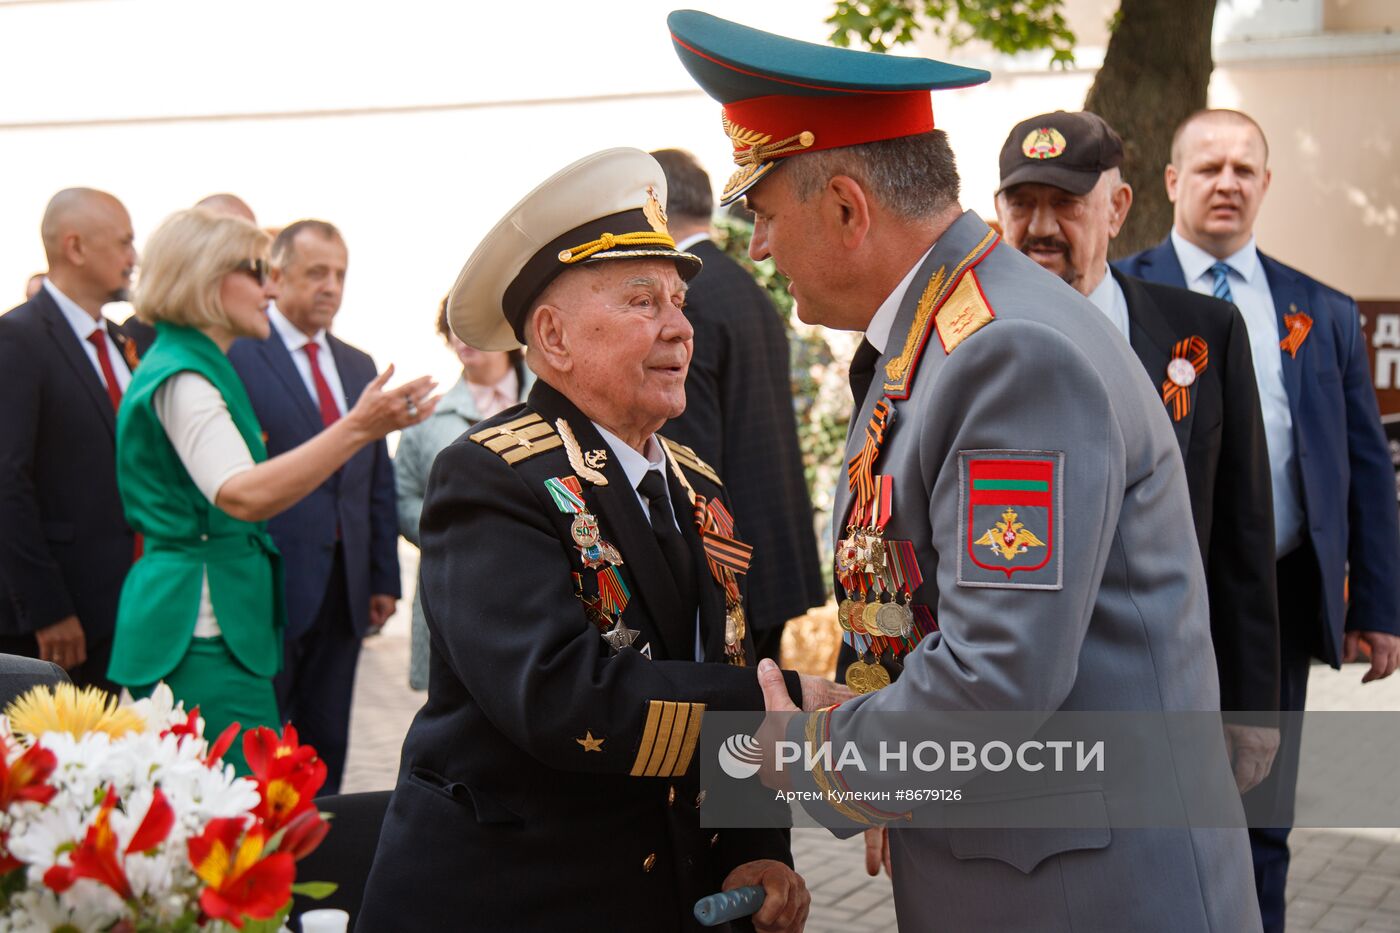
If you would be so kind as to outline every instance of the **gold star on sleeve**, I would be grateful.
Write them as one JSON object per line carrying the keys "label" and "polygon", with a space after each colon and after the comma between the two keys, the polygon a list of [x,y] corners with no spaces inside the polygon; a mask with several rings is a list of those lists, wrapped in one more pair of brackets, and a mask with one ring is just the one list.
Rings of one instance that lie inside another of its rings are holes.
{"label": "gold star on sleeve", "polygon": [[586,732],[585,737],[574,739],[586,752],[601,752],[603,743],[606,739],[602,737],[597,738],[593,737],[590,730]]}

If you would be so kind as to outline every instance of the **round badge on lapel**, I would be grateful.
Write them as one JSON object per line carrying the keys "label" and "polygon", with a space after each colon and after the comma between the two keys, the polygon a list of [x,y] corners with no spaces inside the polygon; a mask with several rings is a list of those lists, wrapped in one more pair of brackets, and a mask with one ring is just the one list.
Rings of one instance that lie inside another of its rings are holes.
{"label": "round badge on lapel", "polygon": [[1197,373],[1193,363],[1182,357],[1177,357],[1170,361],[1167,368],[1167,376],[1175,385],[1185,388],[1191,386],[1196,379]]}

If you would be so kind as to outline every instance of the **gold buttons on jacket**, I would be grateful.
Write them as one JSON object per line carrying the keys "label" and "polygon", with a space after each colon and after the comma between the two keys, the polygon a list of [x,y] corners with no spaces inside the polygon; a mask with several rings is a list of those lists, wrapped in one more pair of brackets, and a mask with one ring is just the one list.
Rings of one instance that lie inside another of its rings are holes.
{"label": "gold buttons on jacket", "polygon": [[643,872],[651,872],[656,862],[656,853],[652,853],[647,855],[643,861]]}
{"label": "gold buttons on jacket", "polygon": [[706,797],[707,791],[700,791],[695,800],[695,807],[698,808],[702,805]]}
{"label": "gold buttons on jacket", "polygon": [[676,798],[676,791],[674,785],[671,785],[668,790],[668,805],[673,806]]}

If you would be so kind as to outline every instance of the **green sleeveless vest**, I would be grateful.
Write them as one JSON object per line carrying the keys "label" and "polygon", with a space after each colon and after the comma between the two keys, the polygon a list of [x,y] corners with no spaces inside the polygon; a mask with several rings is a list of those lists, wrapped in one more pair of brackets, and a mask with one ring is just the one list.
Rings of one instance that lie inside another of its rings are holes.
{"label": "green sleeveless vest", "polygon": [[193,328],[157,323],[157,339],[134,372],[117,417],[117,479],[126,517],[132,528],[144,536],[144,552],[125,580],[118,611],[109,677],[124,686],[147,686],[168,675],[186,655],[197,619],[203,575],[207,571],[212,606],[228,649],[241,664],[258,676],[271,677],[280,669],[285,612],[280,556],[264,525],[237,520],[211,504],[194,484],[159,421],[152,402],[156,389],[170,377],[185,370],[199,373],[218,389],[255,462],[267,460],[266,446],[248,394],[226,356],[212,340]]}

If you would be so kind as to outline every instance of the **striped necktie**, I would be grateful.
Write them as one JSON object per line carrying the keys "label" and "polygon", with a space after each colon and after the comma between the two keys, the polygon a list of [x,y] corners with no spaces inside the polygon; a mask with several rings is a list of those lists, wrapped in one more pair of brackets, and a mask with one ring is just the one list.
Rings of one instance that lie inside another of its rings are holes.
{"label": "striped necktie", "polygon": [[1214,276],[1214,282],[1212,292],[1214,297],[1233,303],[1233,297],[1228,278],[1231,267],[1223,261],[1218,261],[1210,269]]}

